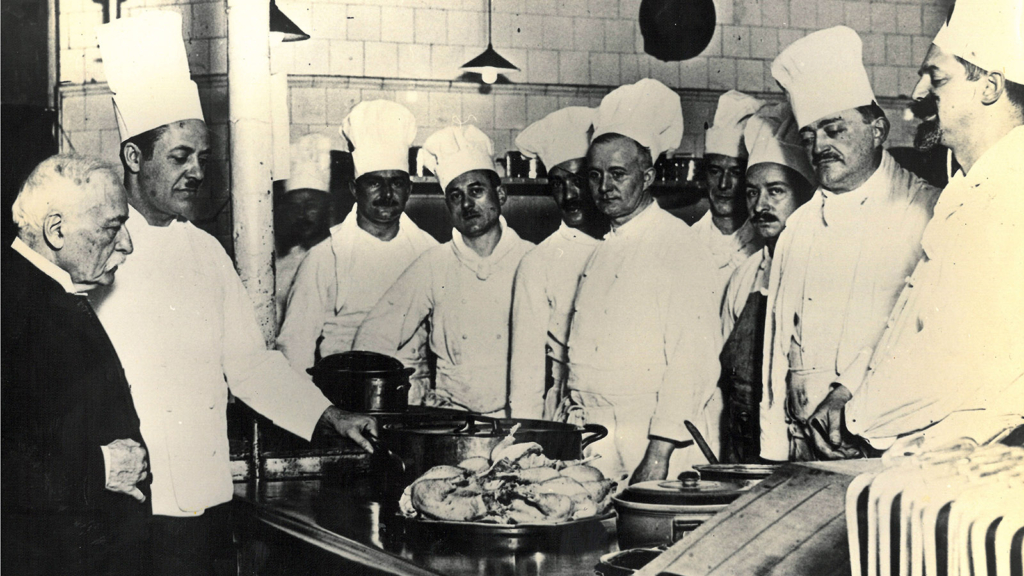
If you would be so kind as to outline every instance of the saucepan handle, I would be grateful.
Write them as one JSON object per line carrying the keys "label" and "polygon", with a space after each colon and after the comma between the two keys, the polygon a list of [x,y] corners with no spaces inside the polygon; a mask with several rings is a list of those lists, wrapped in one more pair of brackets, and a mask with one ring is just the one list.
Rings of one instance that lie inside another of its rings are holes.
{"label": "saucepan handle", "polygon": [[405,460],[383,445],[377,437],[369,436],[366,438],[373,448],[374,450],[374,455],[392,464],[403,474],[406,472],[407,468]]}
{"label": "saucepan handle", "polygon": [[606,437],[608,434],[607,428],[602,425],[594,423],[588,423],[583,426],[583,435],[591,434],[582,438],[581,445],[581,449],[586,447],[593,443]]}

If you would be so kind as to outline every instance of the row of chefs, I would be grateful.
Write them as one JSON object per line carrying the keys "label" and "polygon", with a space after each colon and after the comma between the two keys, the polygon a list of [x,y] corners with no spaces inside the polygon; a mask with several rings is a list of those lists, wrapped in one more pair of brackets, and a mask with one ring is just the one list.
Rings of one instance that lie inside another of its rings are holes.
{"label": "row of chefs", "polygon": [[[278,343],[286,355],[266,349],[244,288],[219,243],[189,223],[211,145],[174,13],[155,11],[102,26],[98,33],[122,141],[123,186],[104,164],[65,155],[48,159],[29,177],[13,208],[20,235],[4,260],[3,352],[4,526],[4,558],[40,573],[208,573],[224,529],[223,506],[233,496],[225,421],[228,391],[287,430],[308,439],[318,427],[331,427],[365,447],[377,428],[373,419],[334,408],[300,370],[311,365],[319,337],[321,354],[356,347],[398,356],[419,368],[415,401],[476,411],[600,423],[613,430],[597,463],[610,475],[658,479],[697,460],[683,421],[692,421],[730,461],[847,458],[887,449],[922,449],[961,435],[982,443],[1000,439],[1021,423],[1024,400],[1024,303],[1017,287],[1024,284],[1024,205],[1019,192],[1024,135],[1021,3],[961,0],[927,54],[914,96],[935,103],[937,126],[962,168],[941,193],[898,166],[883,148],[889,124],[874,102],[855,31],[840,27],[815,32],[784,49],[771,68],[788,96],[788,106],[768,106],[734,91],[723,96],[708,140],[712,211],[692,229],[651,200],[652,160],[680,143],[683,121],[678,95],[653,79],[612,90],[596,110],[562,109],[522,132],[518,144],[545,161],[564,226],[537,247],[519,238],[500,216],[504,199],[488,137],[471,125],[442,129],[424,143],[455,226],[452,242],[439,245],[401,213],[409,188],[406,159],[415,124],[406,110],[391,102],[361,102],[344,122],[357,173],[355,210],[299,266]],[[436,382],[426,386],[422,361],[425,348],[437,357]]]}

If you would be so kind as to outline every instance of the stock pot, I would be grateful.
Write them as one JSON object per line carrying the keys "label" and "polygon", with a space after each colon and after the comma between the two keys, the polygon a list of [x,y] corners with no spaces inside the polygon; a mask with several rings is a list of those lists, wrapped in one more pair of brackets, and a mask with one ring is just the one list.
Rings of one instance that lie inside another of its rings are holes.
{"label": "stock pot", "polygon": [[349,351],[324,357],[314,367],[307,370],[314,382],[331,402],[343,409],[356,412],[402,412],[408,408],[409,377],[415,370],[404,366],[399,360],[383,354],[365,351]]}

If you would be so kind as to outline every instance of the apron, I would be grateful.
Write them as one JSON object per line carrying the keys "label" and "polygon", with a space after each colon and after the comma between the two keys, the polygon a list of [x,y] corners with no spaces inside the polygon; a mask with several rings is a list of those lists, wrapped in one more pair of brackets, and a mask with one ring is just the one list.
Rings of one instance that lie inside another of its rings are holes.
{"label": "apron", "polygon": [[759,407],[762,395],[762,381],[761,377],[764,333],[767,308],[767,296],[758,292],[751,292],[743,309],[723,347],[720,357],[722,372],[719,385],[723,393],[725,404],[721,426],[721,460],[725,463],[758,463],[760,452],[760,424]]}

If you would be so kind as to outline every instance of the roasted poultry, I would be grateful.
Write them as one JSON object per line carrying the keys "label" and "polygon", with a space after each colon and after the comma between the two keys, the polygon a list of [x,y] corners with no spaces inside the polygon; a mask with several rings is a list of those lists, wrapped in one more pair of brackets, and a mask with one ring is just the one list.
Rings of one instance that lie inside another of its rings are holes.
{"label": "roasted poultry", "polygon": [[602,472],[586,464],[589,460],[562,461],[546,458],[539,443],[514,443],[514,430],[491,451],[490,459],[481,457],[467,459],[456,466],[435,466],[406,487],[400,500],[401,512],[408,517],[424,517],[436,520],[512,524],[557,523],[600,515],[609,510],[616,483],[603,477]]}

